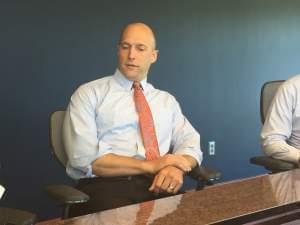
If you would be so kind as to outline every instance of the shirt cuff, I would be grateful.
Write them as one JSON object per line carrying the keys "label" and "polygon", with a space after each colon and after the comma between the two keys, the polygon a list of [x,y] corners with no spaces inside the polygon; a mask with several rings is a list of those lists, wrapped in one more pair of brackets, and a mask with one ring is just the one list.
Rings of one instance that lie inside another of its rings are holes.
{"label": "shirt cuff", "polygon": [[199,149],[200,150],[190,149],[185,149],[183,150],[178,150],[173,153],[176,155],[188,155],[194,158],[197,162],[200,167],[203,158],[203,154],[201,150]]}

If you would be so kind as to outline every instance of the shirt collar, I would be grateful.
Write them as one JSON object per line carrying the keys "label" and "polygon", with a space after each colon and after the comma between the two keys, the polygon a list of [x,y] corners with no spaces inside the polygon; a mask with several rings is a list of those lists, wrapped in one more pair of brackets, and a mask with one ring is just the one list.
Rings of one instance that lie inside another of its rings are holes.
{"label": "shirt collar", "polygon": [[[116,69],[116,70],[113,76],[114,76],[115,79],[120,86],[127,90],[131,90],[132,89],[133,81],[127,79],[119,70],[120,69]],[[143,89],[144,90],[146,90],[147,86],[147,77],[141,81],[140,82]]]}

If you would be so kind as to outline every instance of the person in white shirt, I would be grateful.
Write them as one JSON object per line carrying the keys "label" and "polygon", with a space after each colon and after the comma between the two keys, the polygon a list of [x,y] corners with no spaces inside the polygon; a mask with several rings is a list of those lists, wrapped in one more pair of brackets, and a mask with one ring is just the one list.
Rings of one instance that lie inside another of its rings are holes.
{"label": "person in white shirt", "polygon": [[[147,82],[147,76],[151,65],[157,60],[158,54],[154,33],[148,25],[141,23],[133,23],[126,26],[121,34],[118,46],[118,67],[113,75],[109,76],[81,85],[72,96],[65,117],[63,129],[63,138],[68,158],[67,174],[74,179],[79,180],[78,188],[89,194],[92,198],[85,207],[85,212],[78,214],[83,214],[135,203],[178,193],[182,185],[184,174],[202,162],[202,153],[200,147],[200,136],[181,112],[180,106],[173,96],[166,92],[156,89]],[[132,85],[134,81],[140,82],[145,96],[152,112],[159,148],[160,158],[155,160],[145,160],[145,151],[139,129],[138,118],[134,103]]]}
{"label": "person in white shirt", "polygon": [[5,191],[5,189],[1,184],[0,186],[0,199],[1,199]]}
{"label": "person in white shirt", "polygon": [[262,147],[265,154],[274,158],[283,160],[294,163],[295,165],[299,165],[300,153],[300,74],[285,81],[279,88],[271,104],[262,129],[261,133],[261,137]]}

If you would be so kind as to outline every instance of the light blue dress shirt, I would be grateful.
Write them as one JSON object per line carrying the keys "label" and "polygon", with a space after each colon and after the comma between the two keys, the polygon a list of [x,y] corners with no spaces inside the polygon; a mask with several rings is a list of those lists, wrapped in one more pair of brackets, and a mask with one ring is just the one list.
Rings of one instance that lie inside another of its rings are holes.
{"label": "light blue dress shirt", "polygon": [[279,88],[272,102],[262,129],[261,134],[261,140],[263,149],[266,155],[279,159],[288,161],[296,163],[299,163],[300,155],[300,75],[292,77],[283,83]]}
{"label": "light blue dress shirt", "polygon": [[[74,93],[71,98],[65,117],[63,129],[63,138],[68,158],[67,172],[71,178],[76,179],[93,176],[91,169],[91,163],[97,158],[109,153],[125,156],[133,157],[141,160],[145,159],[145,151],[139,130],[138,119],[133,98],[132,81],[126,79],[117,69],[114,75],[106,77],[81,85]],[[200,166],[202,159],[202,152],[200,148],[200,136],[185,117],[182,113],[179,105],[175,98],[167,92],[156,89],[144,79],[141,83],[146,98],[151,109],[153,118],[161,156],[166,154],[170,151],[174,154],[184,154],[189,155],[196,159]]]}

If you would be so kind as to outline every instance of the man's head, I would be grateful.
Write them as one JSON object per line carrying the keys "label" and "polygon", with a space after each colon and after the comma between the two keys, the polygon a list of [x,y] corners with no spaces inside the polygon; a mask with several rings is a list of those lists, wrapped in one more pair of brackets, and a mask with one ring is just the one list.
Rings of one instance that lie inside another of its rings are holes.
{"label": "man's head", "polygon": [[152,63],[154,63],[157,59],[158,52],[156,49],[156,43],[154,34],[150,27],[145,24],[141,23],[133,23],[126,26],[123,30],[121,34],[120,39],[118,46],[118,67],[122,74],[130,80],[140,81],[144,79],[147,75],[149,69]]}

